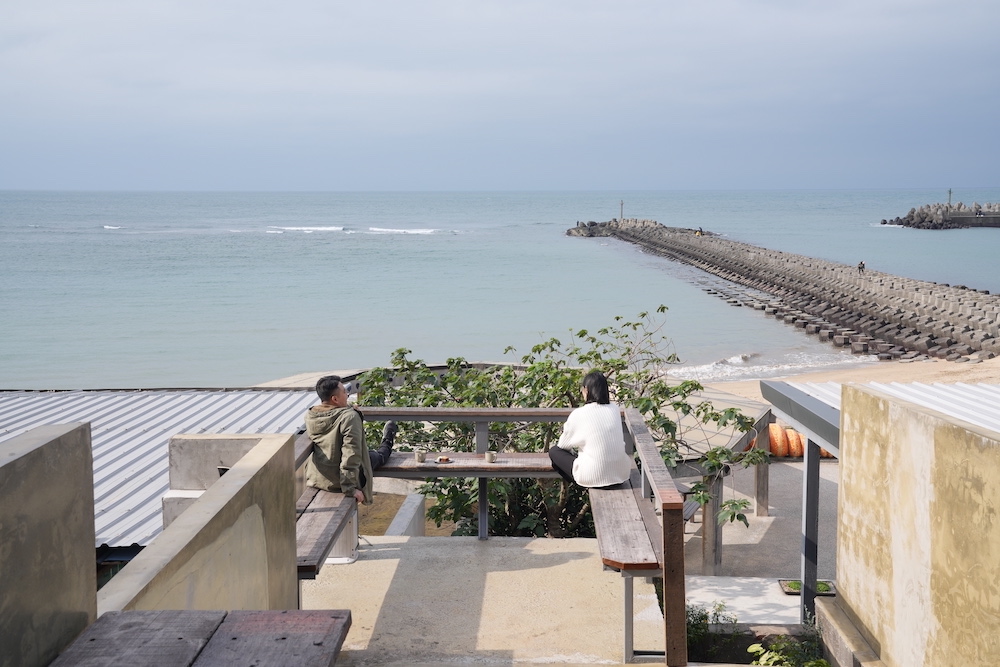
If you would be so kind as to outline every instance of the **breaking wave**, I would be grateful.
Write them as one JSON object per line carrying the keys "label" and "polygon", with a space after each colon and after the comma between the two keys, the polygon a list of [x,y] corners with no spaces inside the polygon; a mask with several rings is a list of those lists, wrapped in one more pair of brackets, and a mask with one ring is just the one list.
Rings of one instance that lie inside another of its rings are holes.
{"label": "breaking wave", "polygon": [[711,363],[700,365],[672,367],[666,372],[668,376],[679,379],[691,379],[701,381],[718,381],[762,379],[844,368],[867,366],[877,362],[877,357],[873,355],[855,355],[848,353],[815,354],[801,353],[793,353],[777,359],[765,359],[758,353],[747,353],[730,357]]}
{"label": "breaking wave", "polygon": [[295,231],[307,233],[318,232],[340,232],[344,230],[344,226],[270,226],[269,229],[285,231]]}

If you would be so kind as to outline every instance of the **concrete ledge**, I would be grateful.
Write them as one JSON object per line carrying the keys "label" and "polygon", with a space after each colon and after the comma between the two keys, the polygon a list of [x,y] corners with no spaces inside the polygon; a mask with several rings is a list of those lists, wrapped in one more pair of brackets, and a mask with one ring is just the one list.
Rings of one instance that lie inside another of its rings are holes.
{"label": "concrete ledge", "polygon": [[168,490],[164,495],[162,499],[162,513],[163,527],[166,528],[189,507],[199,498],[203,495],[204,491],[200,490]]}
{"label": "concrete ledge", "polygon": [[98,593],[98,613],[134,609],[226,609],[296,609],[297,597],[293,436],[278,434],[244,436],[247,440],[257,444]]}
{"label": "concrete ledge", "polygon": [[816,597],[816,617],[828,658],[834,667],[885,667],[885,663],[882,662],[847,615],[841,608],[836,598]]}
{"label": "concrete ledge", "polygon": [[426,516],[426,500],[424,496],[419,494],[409,494],[404,501],[385,533],[386,536],[413,536],[420,537],[425,536]]}

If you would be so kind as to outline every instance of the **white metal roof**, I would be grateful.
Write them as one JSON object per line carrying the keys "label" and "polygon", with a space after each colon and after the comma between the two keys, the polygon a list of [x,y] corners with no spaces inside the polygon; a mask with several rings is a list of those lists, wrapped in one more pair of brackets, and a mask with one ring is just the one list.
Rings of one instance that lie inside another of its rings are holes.
{"label": "white metal roof", "polygon": [[90,422],[92,435],[96,530],[96,545],[129,546],[134,543],[146,546],[162,529],[162,497],[168,489],[168,440],[176,434],[261,433],[293,433],[302,426],[305,411],[318,400],[311,390],[200,390],[77,391],[51,392],[0,391],[0,441],[8,440],[37,426],[75,422]]}
{"label": "white metal roof", "polygon": [[[1000,433],[1000,385],[993,384],[897,383],[873,383],[862,385],[910,402]],[[841,405],[841,383],[787,383],[839,410]]]}

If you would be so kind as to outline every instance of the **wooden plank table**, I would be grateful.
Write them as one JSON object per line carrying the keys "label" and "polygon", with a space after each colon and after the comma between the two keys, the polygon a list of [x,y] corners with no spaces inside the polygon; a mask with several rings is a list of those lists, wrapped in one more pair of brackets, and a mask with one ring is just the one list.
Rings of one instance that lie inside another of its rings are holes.
{"label": "wooden plank table", "polygon": [[[427,452],[425,462],[417,462],[412,452],[393,452],[388,462],[373,472],[375,476],[409,479],[425,479],[445,477],[477,478],[479,487],[479,539],[488,539],[488,525],[489,505],[488,482],[489,478],[559,478],[559,474],[553,469],[548,453],[498,453],[496,462],[491,463],[486,461],[484,453],[463,452]],[[436,463],[437,456],[448,456],[451,463]]]}
{"label": "wooden plank table", "polygon": [[350,610],[229,611],[163,610],[159,611],[127,611],[106,613],[84,631],[51,665],[55,667],[117,667],[121,665],[157,665],[163,667],[214,667],[239,664],[280,667],[294,665],[327,667],[334,664],[351,624]]}
{"label": "wooden plank table", "polygon": [[[375,476],[410,479],[422,479],[444,477],[493,478],[559,478],[558,474],[553,468],[547,453],[498,453],[496,462],[491,463],[486,461],[484,454],[469,452],[427,452],[425,462],[417,462],[412,452],[393,452],[386,464],[374,471]],[[437,456],[448,456],[451,463],[436,463]]]}

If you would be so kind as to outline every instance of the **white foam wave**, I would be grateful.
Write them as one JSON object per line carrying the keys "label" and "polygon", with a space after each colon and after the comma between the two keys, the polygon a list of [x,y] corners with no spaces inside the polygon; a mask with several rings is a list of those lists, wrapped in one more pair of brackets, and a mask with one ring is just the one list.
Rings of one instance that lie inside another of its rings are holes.
{"label": "white foam wave", "polygon": [[770,378],[857,366],[865,366],[877,362],[877,357],[873,355],[845,355],[833,354],[827,355],[793,354],[771,362],[760,360],[760,355],[752,353],[737,355],[712,363],[700,365],[672,367],[665,372],[668,376],[679,379],[691,379],[703,382]]}
{"label": "white foam wave", "polygon": [[338,232],[345,230],[343,226],[269,226],[269,229],[272,229],[284,231],[298,231],[307,233],[318,232],[325,232],[329,231]]}
{"label": "white foam wave", "polygon": [[284,232],[280,230],[275,230],[270,229],[266,230],[266,233],[271,234],[283,234]]}
{"label": "white foam wave", "polygon": [[369,227],[369,232],[375,234],[419,234],[423,235],[432,234],[440,230],[432,229],[407,229],[389,228]]}
{"label": "white foam wave", "polygon": [[120,226],[104,225],[103,228],[109,230],[117,230],[123,228]]}

